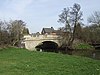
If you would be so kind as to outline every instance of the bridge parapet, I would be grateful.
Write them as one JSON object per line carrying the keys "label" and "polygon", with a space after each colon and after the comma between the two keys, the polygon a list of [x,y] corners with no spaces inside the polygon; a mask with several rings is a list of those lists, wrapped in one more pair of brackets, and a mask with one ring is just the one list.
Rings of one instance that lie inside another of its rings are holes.
{"label": "bridge parapet", "polygon": [[28,40],[33,40],[46,39],[56,39],[60,36],[56,35],[40,35],[33,37],[35,36],[28,35],[23,37],[25,38],[23,39]]}

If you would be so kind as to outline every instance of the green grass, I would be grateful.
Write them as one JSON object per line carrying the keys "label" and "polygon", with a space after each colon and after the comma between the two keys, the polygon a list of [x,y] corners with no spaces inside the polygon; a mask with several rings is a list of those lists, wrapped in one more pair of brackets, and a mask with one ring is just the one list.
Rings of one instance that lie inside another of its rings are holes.
{"label": "green grass", "polygon": [[95,60],[88,58],[84,57],[72,56],[60,54],[53,53],[35,52],[31,52],[25,49],[10,48],[8,49],[0,50],[0,75],[100,75],[100,60]]}

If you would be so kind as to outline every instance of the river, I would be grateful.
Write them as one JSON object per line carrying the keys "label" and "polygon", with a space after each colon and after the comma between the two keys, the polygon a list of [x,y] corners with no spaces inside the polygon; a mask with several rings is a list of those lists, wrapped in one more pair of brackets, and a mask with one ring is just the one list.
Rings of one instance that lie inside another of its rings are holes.
{"label": "river", "polygon": [[59,51],[56,49],[45,49],[41,51],[48,52],[53,52],[58,53],[69,54],[70,53],[72,55],[82,56],[91,58],[95,59],[100,60],[100,49],[94,50],[95,51],[91,50],[75,50],[71,51],[73,50],[70,51],[70,50],[67,52],[66,52],[63,50],[59,50]]}

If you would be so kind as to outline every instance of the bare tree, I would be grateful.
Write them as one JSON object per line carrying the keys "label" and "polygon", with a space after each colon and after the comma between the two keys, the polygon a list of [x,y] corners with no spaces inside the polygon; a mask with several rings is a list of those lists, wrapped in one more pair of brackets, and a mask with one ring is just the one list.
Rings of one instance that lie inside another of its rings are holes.
{"label": "bare tree", "polygon": [[5,21],[0,21],[0,45],[3,46],[6,44],[8,44],[9,40],[8,35],[9,35],[7,29],[7,22]]}
{"label": "bare tree", "polygon": [[[71,27],[69,19],[70,17],[70,9],[68,8],[64,8],[62,12],[59,16],[59,18],[58,22],[60,22],[66,25],[65,26],[65,27],[60,28],[61,31],[67,32],[71,32]],[[66,34],[62,34],[62,41],[60,42],[63,46],[64,45],[68,44],[68,41],[66,41],[70,39],[70,33],[69,36],[66,36]]]}
{"label": "bare tree", "polygon": [[89,16],[87,20],[90,24],[89,29],[91,33],[90,35],[90,39],[92,43],[96,43],[100,41],[100,11],[95,11],[90,17]]}
{"label": "bare tree", "polygon": [[66,37],[69,38],[65,41],[68,43],[66,43],[69,48],[72,48],[72,45],[75,37],[75,33],[77,29],[76,27],[77,25],[82,23],[81,20],[83,20],[82,17],[82,12],[80,11],[81,7],[80,5],[75,3],[73,6],[73,7],[65,9],[67,8],[64,8],[64,9],[60,15],[59,14],[59,18],[60,18],[58,22],[60,22],[64,24],[65,24],[65,31],[70,33],[66,36],[64,36],[65,39]]}
{"label": "bare tree", "polygon": [[71,38],[68,43],[69,46],[71,47],[75,38],[75,37],[76,33],[75,35],[77,29],[77,25],[82,24],[82,22],[80,22],[84,19],[82,19],[82,15],[83,15],[81,11],[80,12],[81,6],[80,5],[75,3],[73,6],[74,7],[71,7],[70,17],[71,25],[73,26],[73,30]]}
{"label": "bare tree", "polygon": [[25,27],[26,24],[21,20],[17,20],[13,21],[10,21],[10,22],[8,26],[9,32],[11,36],[11,40],[13,44],[14,45],[20,41],[20,40],[23,36],[23,31]]}
{"label": "bare tree", "polygon": [[87,19],[90,24],[96,24],[96,25],[100,26],[100,11],[96,11]]}

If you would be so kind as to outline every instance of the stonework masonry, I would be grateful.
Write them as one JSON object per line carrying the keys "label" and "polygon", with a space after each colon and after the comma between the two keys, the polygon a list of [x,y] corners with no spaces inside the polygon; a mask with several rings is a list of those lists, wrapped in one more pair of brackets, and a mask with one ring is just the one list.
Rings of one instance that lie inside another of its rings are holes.
{"label": "stonework masonry", "polygon": [[58,35],[40,35],[33,37],[35,36],[27,35],[26,35],[22,38],[25,39],[21,42],[25,45],[25,48],[31,51],[35,51],[35,47],[43,42],[47,41],[51,41],[57,43],[59,47],[60,45],[59,41],[60,39]]}

